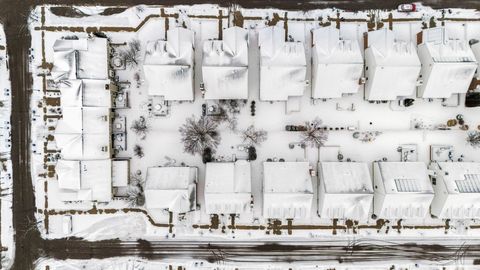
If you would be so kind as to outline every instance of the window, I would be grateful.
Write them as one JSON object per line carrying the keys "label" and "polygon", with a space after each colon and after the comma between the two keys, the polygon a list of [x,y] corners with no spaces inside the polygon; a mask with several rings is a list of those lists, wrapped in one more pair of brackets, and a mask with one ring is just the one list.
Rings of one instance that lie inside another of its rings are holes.
{"label": "window", "polygon": [[455,182],[457,186],[458,191],[461,193],[480,193],[480,175],[476,174],[466,174],[464,175],[465,179],[463,180],[455,180]]}
{"label": "window", "polygon": [[398,192],[420,192],[421,190],[419,186],[418,181],[415,179],[395,179],[395,184]]}

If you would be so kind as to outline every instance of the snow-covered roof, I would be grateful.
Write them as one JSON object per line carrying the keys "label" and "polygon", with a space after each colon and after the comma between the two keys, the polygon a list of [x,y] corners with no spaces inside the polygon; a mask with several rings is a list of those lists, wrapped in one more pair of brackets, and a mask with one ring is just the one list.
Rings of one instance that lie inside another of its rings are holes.
{"label": "snow-covered roof", "polygon": [[372,181],[368,167],[366,163],[358,162],[319,162],[319,170],[321,182],[324,186],[326,193],[337,194],[356,194],[360,193],[369,194],[373,194],[373,188]]}
{"label": "snow-covered roof", "polygon": [[382,180],[385,193],[390,194],[417,193],[423,193],[432,194],[433,190],[429,179],[426,165],[422,162],[378,162],[379,172],[379,176]]}
{"label": "snow-covered roof", "polygon": [[202,72],[205,89],[205,99],[248,99],[248,31],[239,27],[232,27],[223,30],[223,40],[209,40],[204,42],[203,47],[203,55]]}
{"label": "snow-covered roof", "polygon": [[251,192],[251,172],[250,163],[244,160],[240,160],[235,162],[211,162],[206,164],[205,189],[205,198],[206,212],[209,214],[238,214],[248,212],[250,212]]}
{"label": "snow-covered roof", "polygon": [[424,218],[429,212],[430,205],[433,199],[434,193],[429,178],[426,165],[422,162],[374,162],[374,178],[375,186],[374,213],[381,218]]}
{"label": "snow-covered roof", "polygon": [[112,107],[112,101],[110,87],[110,80],[93,80],[85,79],[83,80],[74,79],[70,80],[62,80],[59,87],[61,94],[61,107]]}
{"label": "snow-covered roof", "polygon": [[367,219],[370,211],[373,200],[373,186],[368,167],[366,163],[354,162],[319,162],[319,201],[318,212],[322,218],[333,218],[348,219],[363,220]]}
{"label": "snow-covered roof", "polygon": [[66,107],[62,109],[62,118],[58,120],[58,122],[55,130],[55,134],[68,134],[75,133],[92,134],[96,134],[109,133],[110,129],[110,112],[109,108],[99,107]]}
{"label": "snow-covered roof", "polygon": [[414,95],[421,66],[415,46],[412,42],[396,40],[393,31],[384,28],[379,30],[367,32],[368,46],[365,51],[365,74],[366,78],[365,89],[365,98],[368,100],[394,100],[400,97],[405,97]]}
{"label": "snow-covered roof", "polygon": [[306,59],[305,50],[303,42],[285,42],[285,29],[278,26],[271,26],[259,30],[259,35],[258,40],[260,48],[260,99],[263,101],[287,101],[289,97],[303,96],[306,85]]}
{"label": "snow-covered roof", "polygon": [[58,120],[54,135],[57,147],[61,150],[62,157],[65,159],[105,159],[110,158],[110,112],[109,108],[95,108],[91,107],[79,108],[67,108],[62,108],[63,118]]}
{"label": "snow-covered roof", "polygon": [[444,27],[424,29],[421,33],[422,37],[422,43],[418,46],[419,54],[422,64],[421,74],[423,79],[423,84],[419,86],[419,96],[423,98],[449,98],[452,94],[459,93],[466,93],[477,68],[477,62],[474,54],[469,45],[467,40],[452,39],[448,37],[448,33]]}
{"label": "snow-covered roof", "polygon": [[340,30],[333,26],[312,29],[313,46],[312,81],[312,98],[341,98],[343,94],[352,93],[356,93],[360,87],[359,83],[363,70],[363,57],[357,40],[343,39],[341,36]]}
{"label": "snow-covered roof", "polygon": [[105,38],[97,38],[83,38],[76,40],[68,40],[62,39],[56,40],[53,47],[54,53],[54,65],[51,74],[54,80],[75,79],[89,79],[104,80],[108,79],[108,68],[109,64],[108,57],[108,40]]}
{"label": "snow-covered roof", "polygon": [[167,31],[167,40],[159,40],[147,43],[145,58],[143,68],[148,87],[148,94],[156,96],[164,96],[165,100],[194,100],[193,84],[194,48],[194,32],[191,30],[177,27]]}
{"label": "snow-covered roof", "polygon": [[124,187],[128,186],[129,180],[130,169],[129,168],[129,160],[112,160],[112,185],[115,187]]}
{"label": "snow-covered roof", "polygon": [[433,169],[436,173],[435,178],[435,197],[432,203],[432,214],[440,218],[476,218],[480,217],[480,163],[474,162],[440,162],[432,164]]}
{"label": "snow-covered roof", "polygon": [[191,167],[151,167],[147,169],[147,173],[145,187],[145,206],[149,211],[164,210],[177,213],[184,213],[194,210],[196,206],[196,192],[197,168]]}
{"label": "snow-covered roof", "polygon": [[473,53],[475,57],[477,64],[476,78],[479,79],[480,79],[480,42],[477,42],[473,44],[472,43],[471,48]]}
{"label": "snow-covered roof", "polygon": [[263,188],[264,198],[263,213],[265,218],[306,218],[310,216],[313,198],[313,192],[312,179],[310,173],[310,167],[308,162],[263,162],[264,176]]}
{"label": "snow-covered roof", "polygon": [[445,184],[447,190],[449,194],[454,194],[475,193],[480,197],[480,163],[472,162],[438,162],[437,173],[443,180]]}
{"label": "snow-covered roof", "polygon": [[92,201],[107,202],[111,200],[112,194],[112,164],[111,160],[91,160],[87,161],[69,160],[59,160],[55,168],[58,180],[58,185],[60,189],[60,199],[64,201],[79,201],[77,200]]}
{"label": "snow-covered roof", "polygon": [[94,160],[95,159],[108,159],[111,157],[110,136],[111,135],[106,133],[102,134],[82,134],[79,133],[75,134],[55,134],[55,139],[57,147],[61,150],[62,159]]}

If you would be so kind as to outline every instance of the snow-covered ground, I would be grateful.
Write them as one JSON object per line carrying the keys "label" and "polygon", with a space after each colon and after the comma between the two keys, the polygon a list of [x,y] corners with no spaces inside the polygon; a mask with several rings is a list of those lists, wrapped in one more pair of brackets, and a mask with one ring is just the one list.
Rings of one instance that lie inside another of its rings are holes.
{"label": "snow-covered ground", "polygon": [[0,25],[0,200],[1,210],[0,217],[1,223],[0,232],[1,264],[0,268],[7,267],[13,262],[14,250],[14,234],[12,214],[12,194],[13,188],[12,173],[11,154],[11,127],[10,123],[11,109],[11,89],[7,55],[7,48],[3,25]]}
{"label": "snow-covered ground", "polygon": [[347,263],[345,264],[325,263],[320,265],[296,263],[294,264],[270,263],[266,264],[258,263],[246,263],[238,264],[226,262],[219,263],[195,262],[184,262],[164,260],[163,262],[149,261],[132,257],[119,258],[82,260],[65,260],[43,259],[37,261],[35,270],[78,270],[82,269],[97,270],[167,270],[175,269],[194,270],[211,270],[215,269],[230,270],[238,269],[239,270],[268,270],[272,269],[313,270],[327,270],[331,269],[342,270],[385,270],[389,269],[404,270],[461,270],[478,269],[474,267],[460,266],[450,266],[440,265],[436,266],[420,264],[383,263],[375,264],[367,263],[351,264]]}
{"label": "snow-covered ground", "polygon": [[[43,122],[45,102],[42,76],[34,76],[32,103],[32,170],[36,196],[37,214],[44,237],[49,238],[63,237],[63,215],[72,215],[72,235],[94,240],[115,238],[160,240],[169,238],[192,239],[205,238],[220,239],[278,239],[293,238],[308,239],[327,238],[348,239],[353,236],[379,237],[383,239],[405,237],[429,237],[433,240],[448,237],[464,239],[480,236],[480,222],[476,220],[451,221],[436,219],[378,221],[373,219],[363,221],[356,227],[345,220],[334,221],[317,217],[317,191],[309,220],[294,220],[293,225],[309,225],[309,230],[293,228],[288,234],[286,221],[274,224],[262,217],[262,162],[270,158],[282,158],[288,161],[307,160],[315,170],[318,159],[318,149],[304,149],[294,145],[300,141],[299,132],[285,132],[285,125],[299,125],[318,117],[331,129],[327,145],[340,146],[343,156],[354,161],[372,162],[379,160],[399,161],[398,145],[417,144],[418,161],[430,162],[430,144],[452,145],[455,149],[455,158],[480,162],[479,151],[466,144],[467,132],[458,128],[439,130],[433,128],[462,113],[471,130],[480,125],[480,108],[444,107],[439,100],[432,101],[417,99],[414,106],[404,109],[388,103],[375,104],[363,100],[363,92],[339,99],[312,102],[309,88],[301,99],[301,112],[286,114],[284,103],[259,102],[259,55],[257,30],[277,18],[287,18],[288,34],[295,40],[304,42],[308,61],[307,74],[311,73],[311,30],[323,23],[336,23],[337,14],[346,19],[339,22],[349,36],[357,40],[363,50],[363,33],[370,28],[388,27],[386,21],[389,16],[402,21],[393,21],[392,28],[396,35],[406,40],[416,41],[416,33],[422,29],[422,23],[444,23],[452,36],[480,40],[479,12],[453,9],[447,14],[426,7],[415,13],[376,11],[352,13],[329,9],[297,12],[268,9],[263,10],[229,9],[210,5],[169,7],[133,7],[121,13],[109,16],[98,15],[103,9],[83,11],[93,15],[75,19],[56,16],[50,12],[50,6],[40,6],[36,8],[30,25],[34,58],[31,64],[32,71],[38,75],[45,71],[38,66],[53,62],[53,43],[56,39],[67,36],[87,37],[89,31],[103,31],[116,45],[136,39],[140,41],[143,55],[147,42],[165,38],[166,24],[170,27],[183,25],[195,31],[195,102],[172,103],[169,116],[161,118],[149,117],[147,104],[149,100],[141,66],[116,71],[120,82],[132,82],[125,89],[129,95],[130,108],[114,110],[120,116],[126,116],[128,126],[141,116],[146,117],[150,130],[144,140],[132,132],[127,135],[127,151],[119,152],[118,157],[131,157],[131,172],[140,171],[144,176],[148,167],[170,164],[195,166],[199,168],[198,200],[199,210],[182,217],[173,216],[174,227],[170,227],[169,214],[150,216],[144,207],[132,207],[124,200],[116,199],[107,204],[77,203],[65,204],[58,199],[58,182],[55,175],[48,175],[44,163],[43,143],[52,132],[48,127],[55,127],[55,120]],[[219,216],[219,226],[211,226],[211,217],[204,211],[204,183],[205,167],[200,156],[184,153],[178,130],[188,117],[201,115],[201,107],[205,102],[200,93],[202,41],[218,38],[220,25],[224,28],[233,25],[233,11],[240,11],[243,16],[243,27],[249,31],[249,103],[239,113],[237,131],[232,131],[225,125],[221,126],[221,143],[217,150],[217,158],[224,160],[247,157],[245,151],[238,148],[242,143],[239,131],[253,125],[268,132],[268,140],[257,148],[258,159],[252,163],[252,190],[254,205],[252,213],[235,219],[235,226],[228,227],[233,223],[231,216]],[[354,138],[351,129],[362,132],[381,132],[372,142],[362,142]],[[144,148],[145,157],[141,158],[134,156],[133,149],[136,144]],[[250,101],[256,101],[256,115],[250,116]],[[425,129],[413,129],[413,123],[421,123]],[[313,184],[316,192],[318,180],[315,176]],[[376,19],[371,23],[366,22],[374,15]],[[464,103],[465,96],[461,95],[460,104]],[[280,228],[281,236],[273,232]],[[226,17],[216,18],[220,12]],[[50,142],[47,148],[54,149]]]}

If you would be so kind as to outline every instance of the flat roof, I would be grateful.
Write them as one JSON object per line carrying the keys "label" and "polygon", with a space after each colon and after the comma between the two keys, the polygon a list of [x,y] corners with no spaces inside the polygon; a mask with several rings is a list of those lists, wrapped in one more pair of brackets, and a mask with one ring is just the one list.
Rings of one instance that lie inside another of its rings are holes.
{"label": "flat roof", "polygon": [[263,162],[264,184],[264,193],[290,193],[313,194],[312,179],[310,173],[310,166],[308,162]]}

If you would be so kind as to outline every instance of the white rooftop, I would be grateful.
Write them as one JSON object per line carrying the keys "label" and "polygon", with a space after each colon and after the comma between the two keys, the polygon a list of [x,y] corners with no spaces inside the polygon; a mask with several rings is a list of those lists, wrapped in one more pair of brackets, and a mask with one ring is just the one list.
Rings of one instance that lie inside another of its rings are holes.
{"label": "white rooftop", "polygon": [[313,199],[313,192],[312,179],[310,173],[310,167],[308,162],[263,162],[264,176],[263,188],[264,196],[264,205],[263,209],[264,217],[269,218],[309,218]]}
{"label": "white rooftop", "polygon": [[471,48],[476,60],[477,64],[476,78],[479,79],[480,79],[480,42],[476,42],[476,43],[471,45]]}
{"label": "white rooftop", "polygon": [[169,212],[180,213],[188,212],[194,210],[196,206],[196,192],[197,168],[191,167],[148,167],[145,186],[145,207],[150,211],[159,211],[168,210]]}
{"label": "white rooftop", "polygon": [[418,46],[419,54],[422,64],[421,74],[423,79],[423,83],[419,88],[418,96],[424,98],[449,98],[452,94],[461,93],[466,93],[472,80],[477,68],[477,62],[474,54],[469,45],[467,40],[463,40],[453,39],[448,36],[448,33],[444,27],[426,29],[421,32],[422,38],[422,43]]}
{"label": "white rooftop", "polygon": [[106,38],[83,38],[76,40],[68,40],[62,39],[56,40],[53,47],[54,53],[54,65],[51,74],[55,81],[69,79],[85,79],[104,80],[108,79],[108,68],[109,64],[108,59],[108,42]]}
{"label": "white rooftop", "polygon": [[143,68],[148,88],[148,94],[155,96],[162,96],[167,100],[194,100],[193,80],[194,76],[193,72],[194,62],[194,32],[191,30],[177,27],[167,31],[167,40],[159,40],[147,43],[145,58]]}
{"label": "white rooftop", "polygon": [[55,170],[57,175],[60,192],[60,199],[63,201],[92,201],[107,202],[111,200],[112,194],[112,161],[107,159],[108,160],[91,160],[87,161],[69,160],[58,160]]}
{"label": "white rooftop", "polygon": [[223,40],[208,40],[203,43],[203,56],[202,69],[203,81],[205,88],[205,99],[248,99],[248,31],[239,27],[231,27],[223,30]]}
{"label": "white rooftop", "polygon": [[449,194],[455,194],[476,193],[480,200],[480,163],[472,162],[438,162],[439,173],[441,174],[444,181],[444,183]]}
{"label": "white rooftop", "polygon": [[59,81],[61,82],[59,87],[61,94],[61,107],[112,107],[111,92],[109,89],[110,85],[110,80],[93,80],[85,79],[83,80],[73,79]]}
{"label": "white rooftop", "polygon": [[240,160],[235,162],[211,162],[206,164],[205,191],[206,212],[209,214],[219,213],[220,214],[238,214],[248,212],[250,212],[251,192],[251,170],[250,163],[244,160]]}
{"label": "white rooftop", "polygon": [[433,190],[429,178],[426,165],[422,162],[378,162],[379,172],[384,185],[385,193],[399,194],[408,193],[423,193],[432,194]]}
{"label": "white rooftop", "polygon": [[435,178],[435,197],[432,203],[432,214],[440,218],[459,218],[463,219],[480,217],[480,163],[474,162],[439,162],[432,164],[433,169],[436,173]]}
{"label": "white rooftop", "polygon": [[319,191],[318,200],[319,204],[318,208],[318,212],[322,218],[334,218],[345,219],[364,220],[368,219],[373,200],[373,186],[368,167],[366,163],[354,162],[319,162]]}
{"label": "white rooftop", "polygon": [[285,42],[285,29],[278,26],[271,26],[259,30],[260,62],[260,100],[265,101],[286,101],[291,97],[303,96],[306,85],[306,61],[305,50],[303,42]]}
{"label": "white rooftop", "polygon": [[396,219],[411,218],[425,218],[429,213],[430,207],[434,194],[433,189],[428,174],[426,165],[422,162],[374,162],[374,183],[375,187],[374,202],[374,213],[379,218],[392,218]]}
{"label": "white rooftop", "polygon": [[63,159],[106,159],[110,158],[110,110],[107,108],[86,108],[62,108],[63,114],[62,119],[59,119],[55,130],[55,141],[57,146],[61,151]]}
{"label": "white rooftop", "polygon": [[366,78],[365,89],[365,99],[370,100],[394,100],[400,97],[405,97],[412,96],[415,92],[418,78],[421,66],[414,43],[407,41],[396,40],[393,31],[384,28],[379,30],[371,31],[367,33],[368,46],[365,51],[365,74]]}
{"label": "white rooftop", "polygon": [[312,98],[341,98],[343,94],[356,93],[360,87],[359,82],[362,75],[364,63],[363,57],[357,40],[345,39],[341,36],[340,30],[333,26],[312,29],[312,39],[313,44],[312,55],[313,60],[312,67]]}
{"label": "white rooftop", "polygon": [[369,169],[366,163],[358,162],[319,162],[319,173],[326,193],[337,194],[355,194],[362,193],[369,194],[373,192],[372,178],[371,180]]}

